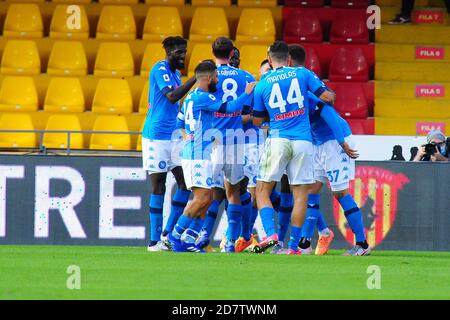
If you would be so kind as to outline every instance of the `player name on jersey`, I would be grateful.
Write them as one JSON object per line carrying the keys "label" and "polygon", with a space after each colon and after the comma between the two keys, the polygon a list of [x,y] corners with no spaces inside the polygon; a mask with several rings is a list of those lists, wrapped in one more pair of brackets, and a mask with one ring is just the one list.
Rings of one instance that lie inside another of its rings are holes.
{"label": "player name on jersey", "polygon": [[416,85],[416,97],[444,97],[445,93],[445,87],[442,85]]}
{"label": "player name on jersey", "polygon": [[445,57],[445,49],[442,47],[429,47],[417,46],[416,49],[415,55],[416,59],[435,60],[443,60]]}
{"label": "player name on jersey", "polygon": [[297,73],[294,71],[288,71],[287,73],[275,74],[277,75],[267,77],[267,81],[269,84],[280,81],[286,79],[293,78],[297,76]]}
{"label": "player name on jersey", "polygon": [[433,24],[431,23],[443,24],[444,22],[444,12],[440,10],[415,10],[413,18],[414,23],[419,24]]}

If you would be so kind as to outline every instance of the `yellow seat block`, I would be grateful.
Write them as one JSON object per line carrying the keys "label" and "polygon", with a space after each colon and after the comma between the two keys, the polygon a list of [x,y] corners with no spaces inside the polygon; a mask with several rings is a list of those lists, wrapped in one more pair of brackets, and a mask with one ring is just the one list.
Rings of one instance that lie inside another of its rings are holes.
{"label": "yellow seat block", "polygon": [[[50,28],[50,38],[59,39],[75,40],[88,39],[89,37],[89,23],[84,5],[78,5],[74,6],[71,2],[71,4],[60,4],[56,5],[52,17]],[[79,16],[79,20],[75,17]]]}
{"label": "yellow seat block", "polygon": [[189,61],[188,70],[188,77],[190,77],[194,76],[195,72],[194,71],[197,65],[202,61],[208,59],[214,59],[212,52],[212,48],[211,44],[203,43],[200,43],[196,44],[191,53]]}
{"label": "yellow seat block", "polygon": [[376,117],[405,118],[418,118],[423,117],[430,118],[443,119],[450,118],[450,100],[417,99],[403,99],[381,98],[375,98],[375,107],[374,112]]}
{"label": "yellow seat block", "polygon": [[[57,130],[78,131],[82,131],[81,127],[80,122],[77,116],[72,114],[54,114],[49,117],[47,123],[45,130]],[[43,139],[43,145],[47,148],[58,148],[64,149],[68,148],[68,133],[45,133]],[[84,149],[83,137],[82,133],[70,133],[70,149]]]}
{"label": "yellow seat block", "polygon": [[138,0],[98,0],[100,4],[117,5],[137,4],[138,2]]}
{"label": "yellow seat block", "polygon": [[89,4],[93,1],[91,0],[52,0],[53,3],[71,4]]}
{"label": "yellow seat block", "polygon": [[44,105],[44,111],[53,112],[81,112],[85,111],[85,101],[81,84],[78,78],[58,77],[53,77],[50,81],[45,98]]}
{"label": "yellow seat block", "polygon": [[450,100],[450,82],[443,82],[439,83],[433,82],[416,82],[394,81],[375,81],[375,98],[386,98],[403,99],[430,98],[438,100]]}
{"label": "yellow seat block", "polygon": [[160,43],[148,43],[146,47],[142,61],[140,72],[141,77],[143,77],[148,78],[149,76],[150,71],[156,63],[160,61],[165,59],[165,52]]}
{"label": "yellow seat block", "polygon": [[276,7],[277,5],[277,0],[238,0],[237,3],[239,7]]}
{"label": "yellow seat block", "polygon": [[275,40],[276,31],[274,21],[272,14],[270,10],[265,8],[246,8],[243,9],[239,19],[237,30],[236,41],[242,43],[248,43],[248,42],[256,44],[260,43],[264,44],[271,43]]}
{"label": "yellow seat block", "polygon": [[4,24],[3,35],[6,38],[41,38],[43,35],[43,24],[38,4],[26,3],[14,3],[9,6]]}
{"label": "yellow seat block", "polygon": [[377,43],[375,47],[375,54],[377,63],[378,62],[382,61],[385,62],[450,62],[450,46],[428,46],[409,44],[405,44]]}
{"label": "yellow seat block", "polygon": [[[107,134],[93,133],[91,136],[89,149],[118,150],[131,150],[131,139],[129,134],[113,134],[111,133]],[[93,131],[129,132],[128,126],[125,117],[121,116],[113,115],[99,115],[96,119],[94,126]]]}
{"label": "yellow seat block", "polygon": [[[0,148],[33,148],[37,146],[36,134],[32,132],[17,133],[7,132],[0,132]],[[4,113],[0,118],[0,130],[35,130],[32,121],[31,116],[27,114],[23,113]]]}
{"label": "yellow seat block", "polygon": [[448,120],[443,121],[442,119],[424,118],[393,118],[375,117],[375,135],[398,135],[417,136],[417,122],[445,122],[446,132],[443,134],[450,135],[450,121]]}
{"label": "yellow seat block", "polygon": [[94,73],[95,76],[104,77],[129,77],[134,75],[134,64],[129,44],[125,42],[105,42],[100,44],[95,62]]}
{"label": "yellow seat block", "polygon": [[185,4],[185,0],[145,0],[145,4],[155,6],[182,6]]}
{"label": "yellow seat block", "polygon": [[6,3],[40,3],[46,1],[44,0],[5,0]]}
{"label": "yellow seat block", "polygon": [[253,75],[255,79],[259,79],[259,73],[260,65],[263,60],[267,59],[267,46],[261,45],[243,45],[240,50],[241,58],[241,63],[240,68],[247,71]]}
{"label": "yellow seat block", "polygon": [[118,40],[136,40],[136,26],[134,18],[133,12],[130,6],[113,6],[105,5],[102,9],[97,27],[97,31],[96,36],[97,39]]}
{"label": "yellow seat block", "polygon": [[108,79],[104,78],[99,80],[95,93],[92,106],[92,111],[98,113],[116,113],[121,114],[130,113],[133,111],[133,107],[132,98],[129,86],[127,81],[123,79]]}
{"label": "yellow seat block", "polygon": [[409,44],[436,45],[450,45],[450,25],[436,27],[438,26],[419,24],[421,25],[385,25],[383,24],[380,29],[375,30],[376,43],[398,43]]}
{"label": "yellow seat block", "polygon": [[9,111],[7,112],[16,111],[38,111],[38,97],[34,82],[31,77],[12,76],[8,76],[4,78],[0,91],[0,111]]}
{"label": "yellow seat block", "polygon": [[149,81],[147,81],[142,91],[139,104],[139,113],[142,114],[147,114],[148,110],[148,105],[149,87]]}
{"label": "yellow seat block", "polygon": [[36,75],[40,73],[40,60],[39,53],[35,41],[31,40],[9,40],[6,44],[3,53],[0,72],[3,74],[12,75]]}
{"label": "yellow seat block", "polygon": [[88,74],[87,58],[82,43],[77,41],[58,41],[54,43],[49,59],[47,71],[48,75],[67,76],[83,76]]}
{"label": "yellow seat block", "polygon": [[164,39],[169,36],[183,36],[183,29],[181,20],[179,12],[176,7],[150,7],[147,13],[146,19],[144,24],[143,35],[143,40],[158,41],[160,42]]}
{"label": "yellow seat block", "polygon": [[231,0],[191,0],[192,6],[198,7],[203,6],[201,7],[212,6],[218,6],[227,7],[231,6]]}
{"label": "yellow seat block", "polygon": [[200,7],[195,10],[191,25],[189,37],[189,40],[199,42],[206,41],[210,42],[220,36],[229,37],[229,28],[224,8],[208,7]]}
{"label": "yellow seat block", "polygon": [[404,62],[377,62],[375,66],[375,79],[378,80],[405,81],[413,81],[444,82],[449,80],[450,68],[450,63],[432,62],[433,63],[425,62],[410,63]]}

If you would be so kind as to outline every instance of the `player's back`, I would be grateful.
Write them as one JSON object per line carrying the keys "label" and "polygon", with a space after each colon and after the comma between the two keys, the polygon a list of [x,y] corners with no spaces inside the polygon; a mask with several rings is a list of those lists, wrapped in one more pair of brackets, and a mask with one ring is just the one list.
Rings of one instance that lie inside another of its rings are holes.
{"label": "player's back", "polygon": [[[322,101],[312,94],[313,93],[308,92],[308,97],[310,108],[310,117],[311,131],[313,139],[313,143],[317,145],[323,144],[327,141],[336,139],[332,130],[325,121],[320,115],[319,108],[315,106]],[[350,127],[345,119],[343,119],[335,109],[331,107],[331,112],[333,112],[342,131],[343,131],[344,137],[346,137],[352,134]]]}
{"label": "player's back", "polygon": [[305,71],[300,68],[283,67],[274,70],[260,81],[256,87],[254,95],[255,97],[255,104],[259,104],[263,103],[266,107],[270,120],[270,130],[269,135],[272,137],[279,137],[294,140],[304,140],[311,141],[311,136],[309,119],[308,114],[308,101],[305,97],[308,89],[308,76]]}
{"label": "player's back", "polygon": [[149,79],[149,90],[148,107],[149,107],[143,131],[143,136],[152,139],[170,139],[176,128],[176,117],[178,113],[179,106],[179,102],[173,103],[170,102],[165,95],[169,89],[173,89],[181,85],[181,77],[179,71],[172,72],[167,62],[165,61],[160,61],[154,65],[150,72]]}
{"label": "player's back", "polygon": [[196,88],[190,92],[184,101],[181,109],[181,113],[184,114],[184,128],[185,130],[187,143],[183,151],[183,158],[190,159],[203,159],[206,151],[211,146],[211,141],[207,136],[208,131],[213,129],[214,111],[208,110],[207,105],[214,101],[211,98],[211,94],[200,89],[201,88]]}
{"label": "player's back", "polygon": [[[245,92],[245,88],[248,81],[245,71],[236,68],[229,65],[218,65],[217,69],[218,77],[217,91],[214,94],[215,98],[224,102],[236,100],[241,94]],[[225,138],[226,130],[234,129],[233,130],[243,129],[241,116],[242,110],[232,113],[222,113],[216,112],[213,126],[222,133]]]}

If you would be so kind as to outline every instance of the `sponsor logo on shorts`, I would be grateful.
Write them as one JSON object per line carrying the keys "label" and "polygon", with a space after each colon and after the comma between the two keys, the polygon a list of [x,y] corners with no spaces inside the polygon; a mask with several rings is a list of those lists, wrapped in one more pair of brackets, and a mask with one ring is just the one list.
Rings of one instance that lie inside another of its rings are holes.
{"label": "sponsor logo on shorts", "polygon": [[297,110],[281,114],[276,116],[275,119],[276,121],[283,120],[288,118],[292,118],[301,115],[303,115],[305,112],[304,108]]}
{"label": "sponsor logo on shorts", "polygon": [[160,161],[158,165],[160,169],[165,169],[167,165],[168,164],[164,161]]}
{"label": "sponsor logo on shorts", "polygon": [[211,186],[213,182],[212,178],[207,178],[206,182],[208,186]]}

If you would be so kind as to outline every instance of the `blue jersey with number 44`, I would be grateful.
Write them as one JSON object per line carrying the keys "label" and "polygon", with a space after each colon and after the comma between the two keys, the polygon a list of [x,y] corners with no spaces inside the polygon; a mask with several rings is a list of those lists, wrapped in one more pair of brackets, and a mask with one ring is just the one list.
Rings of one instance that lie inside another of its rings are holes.
{"label": "blue jersey with number 44", "polygon": [[298,68],[282,67],[273,71],[261,80],[256,86],[254,93],[254,116],[259,117],[269,116],[270,122],[270,126],[269,137],[278,137],[293,140],[303,140],[312,141],[311,131],[309,119],[309,106],[307,96],[308,91],[313,92],[316,96],[320,96],[326,89],[321,80],[313,73],[307,69],[302,67]]}

